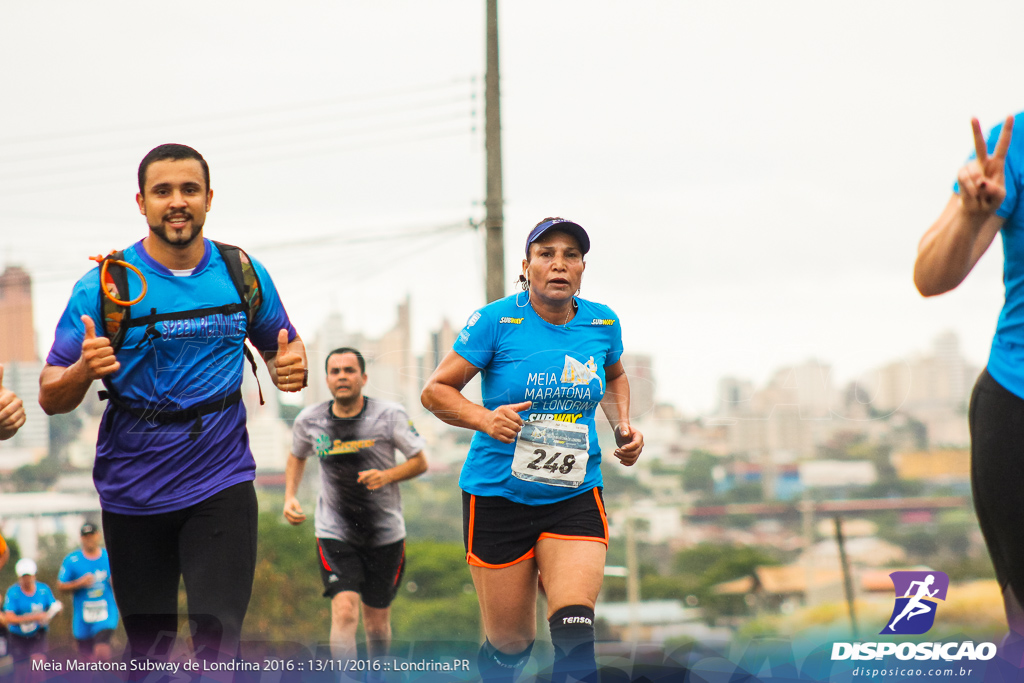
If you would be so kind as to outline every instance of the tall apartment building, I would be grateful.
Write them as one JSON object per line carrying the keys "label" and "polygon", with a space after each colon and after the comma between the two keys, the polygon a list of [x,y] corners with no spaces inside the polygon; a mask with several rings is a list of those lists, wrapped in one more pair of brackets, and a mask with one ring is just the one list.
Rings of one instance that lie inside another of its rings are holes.
{"label": "tall apartment building", "polygon": [[351,332],[345,329],[341,315],[336,312],[331,313],[317,331],[314,340],[307,348],[307,355],[310,366],[310,387],[305,392],[304,404],[310,405],[331,399],[324,382],[324,362],[327,355],[333,349],[344,346],[358,348],[365,358],[368,383],[364,390],[364,394],[414,407],[419,405],[420,373],[419,360],[412,354],[410,304],[408,298],[398,306],[396,324],[378,339],[370,339],[360,333]]}
{"label": "tall apartment building", "polygon": [[892,362],[865,375],[863,384],[869,389],[872,407],[883,413],[901,412],[909,414],[927,426],[929,442],[934,445],[965,445],[969,443],[966,410],[972,388],[980,369],[967,361],[961,354],[958,337],[952,332],[945,332],[934,339],[931,352],[917,354],[907,359]]}
{"label": "tall apartment building", "polygon": [[15,437],[0,444],[0,470],[8,470],[43,457],[49,449],[49,421],[38,402],[38,380],[42,365],[37,356],[32,308],[31,278],[26,270],[16,266],[8,266],[0,276],[0,363],[4,368],[3,384],[22,398],[26,414],[26,422]]}
{"label": "tall apartment building", "polygon": [[33,362],[37,360],[32,307],[31,279],[27,271],[17,266],[8,266],[0,276],[0,363],[19,362]]}

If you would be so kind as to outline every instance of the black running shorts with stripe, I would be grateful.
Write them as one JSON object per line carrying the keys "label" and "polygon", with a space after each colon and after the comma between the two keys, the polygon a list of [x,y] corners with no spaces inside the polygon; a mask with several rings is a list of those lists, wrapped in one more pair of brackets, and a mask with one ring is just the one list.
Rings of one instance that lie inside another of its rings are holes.
{"label": "black running shorts with stripe", "polygon": [[500,497],[478,496],[463,492],[463,530],[468,564],[488,568],[503,568],[533,557],[536,543],[542,538],[595,541],[608,545],[608,528],[601,489],[595,488],[569,499],[550,504],[526,505]]}
{"label": "black running shorts with stripe", "polygon": [[396,594],[404,573],[405,561],[404,539],[384,546],[370,547],[356,546],[343,541],[327,538],[317,538],[317,544],[319,568],[324,587],[324,597],[331,597],[343,591],[353,591],[359,593],[364,604],[381,609],[390,606]]}

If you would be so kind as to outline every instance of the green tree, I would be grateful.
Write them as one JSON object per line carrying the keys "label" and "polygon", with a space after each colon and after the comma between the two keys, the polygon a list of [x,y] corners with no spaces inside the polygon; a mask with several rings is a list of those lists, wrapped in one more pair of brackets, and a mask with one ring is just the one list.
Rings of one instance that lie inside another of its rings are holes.
{"label": "green tree", "polygon": [[428,640],[440,643],[478,643],[480,628],[479,608],[462,544],[430,541],[411,542],[407,543],[407,567],[400,594],[392,606],[392,623],[395,640]]}
{"label": "green tree", "polygon": [[427,539],[441,542],[462,543],[462,533],[461,524],[452,522],[462,518],[462,494],[458,484],[458,473],[436,473],[428,471],[424,476],[405,483],[402,489],[404,514],[408,537],[415,539]]}
{"label": "green tree", "polygon": [[608,456],[603,459],[601,470],[604,483],[604,489],[603,493],[606,503],[616,499],[622,500],[626,499],[633,500],[638,500],[652,495],[652,490],[647,486],[639,482],[635,477],[625,473],[626,468],[622,467],[614,456]]}
{"label": "green tree", "polygon": [[296,527],[287,524],[276,511],[259,515],[257,561],[252,596],[246,618],[244,639],[257,641],[314,643],[327,641],[329,633],[329,615],[317,564],[316,544],[313,525],[310,521]]}
{"label": "green tree", "polygon": [[75,440],[82,428],[82,421],[78,411],[73,411],[66,413],[53,415],[48,417],[49,437],[49,457],[60,463],[67,463],[67,447]]}
{"label": "green tree", "polygon": [[432,541],[407,542],[407,571],[404,580],[406,584],[413,582],[415,587],[411,594],[418,600],[448,597],[472,592],[472,580],[466,560],[466,554],[462,544],[444,543]]}
{"label": "green tree", "polygon": [[780,558],[777,552],[771,549],[749,546],[736,547],[709,543],[702,543],[692,548],[679,552],[674,559],[674,573],[680,575],[694,575],[700,577],[702,585],[707,586],[744,576],[752,572],[755,567],[765,565],[775,565],[780,563]]}
{"label": "green tree", "polygon": [[15,489],[20,492],[39,491],[45,491],[54,484],[61,473],[62,469],[55,457],[47,456],[37,463],[21,466],[12,473],[10,480],[14,485]]}
{"label": "green tree", "polygon": [[854,457],[851,451],[864,442],[867,436],[862,433],[853,431],[839,431],[823,444],[818,446],[818,457],[824,459],[834,459],[845,460]]}
{"label": "green tree", "polygon": [[713,470],[717,462],[717,458],[709,452],[701,450],[694,450],[690,454],[682,473],[682,482],[684,490],[689,491],[713,492],[714,488]]}
{"label": "green tree", "polygon": [[666,576],[655,575],[642,577],[641,581],[640,594],[644,600],[679,600],[690,594],[695,594],[700,591],[701,585],[700,578],[692,575],[680,576],[676,575]]}

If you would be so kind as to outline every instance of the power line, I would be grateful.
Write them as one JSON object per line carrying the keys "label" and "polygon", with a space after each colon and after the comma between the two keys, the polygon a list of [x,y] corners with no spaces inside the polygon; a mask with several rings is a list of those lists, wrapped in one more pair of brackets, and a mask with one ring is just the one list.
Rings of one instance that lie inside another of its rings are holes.
{"label": "power line", "polygon": [[301,277],[313,277],[317,279],[323,279],[322,271],[328,267],[335,283],[345,284],[374,277],[392,269],[415,256],[421,255],[465,233],[461,232],[450,231],[434,235],[435,239],[431,244],[423,245],[419,243],[411,244],[406,249],[389,253],[386,259],[376,260],[371,263],[364,263],[362,268],[346,269],[340,277],[335,262],[311,262],[307,260],[302,261],[306,266],[296,274]]}
{"label": "power line", "polygon": [[260,245],[257,249],[278,250],[308,246],[322,246],[326,244],[360,244],[411,238],[431,236],[443,233],[476,228],[476,224],[470,219],[426,228],[418,228],[378,234],[367,236],[368,230],[361,230],[340,234],[326,235],[299,240]]}
{"label": "power line", "polygon": [[[283,122],[268,122],[246,127],[240,127],[228,121],[226,126],[221,126],[221,133],[214,130],[194,130],[191,135],[199,137],[216,133],[219,138],[258,134],[264,134],[269,130],[275,132],[292,129],[306,129],[311,125],[321,123],[344,124],[372,119],[378,123],[382,117],[393,116],[406,116],[413,112],[419,113],[452,105],[473,104],[475,97],[471,93],[469,97],[462,95],[411,105],[403,103],[392,108],[366,111],[347,116],[340,116],[336,114],[327,114],[305,119],[295,119]],[[0,160],[0,164],[40,163],[65,158],[84,155],[108,154],[123,150],[136,149],[138,145],[125,143],[121,143],[114,147],[109,144],[100,144],[46,153],[33,152],[17,156],[6,155]],[[415,124],[416,120],[395,122],[394,127],[405,127]],[[383,129],[387,126],[374,126],[373,129]],[[469,115],[474,116],[476,110],[470,110]]]}
{"label": "power line", "polygon": [[[454,137],[475,133],[475,126],[436,131],[418,136],[375,141],[368,144],[357,144],[345,146],[333,145],[319,147],[315,149],[274,155],[260,155],[249,158],[230,159],[218,162],[218,167],[232,167],[242,164],[251,165],[314,157],[341,152],[350,152],[399,145],[406,145]],[[78,189],[128,182],[134,184],[134,173],[126,173],[122,171],[99,178],[91,174],[92,180],[81,181],[76,180],[70,189]],[[0,197],[6,197],[69,189],[68,183],[61,183],[23,187],[5,187],[0,190]],[[114,172],[112,167],[99,167],[99,171],[107,170]],[[258,153],[258,148],[253,151]]]}
{"label": "power line", "polygon": [[[471,219],[423,228],[402,229],[385,233],[369,234],[370,229],[355,230],[340,234],[325,235],[297,241],[259,244],[246,249],[257,255],[269,252],[287,252],[298,248],[370,244],[396,241],[405,244],[411,241],[416,243],[410,247],[413,252],[432,247],[420,244],[423,239],[440,237],[442,241],[449,237],[476,229],[479,225]],[[31,268],[33,284],[45,284],[76,281],[81,275],[67,275],[71,259],[68,259],[69,266],[55,272]],[[323,251],[315,250],[312,257],[308,254],[286,254],[284,259],[274,259],[286,262],[293,257],[305,266],[304,270],[309,270],[309,266],[318,266],[322,261]],[[74,262],[85,262],[87,257],[83,256]]]}
{"label": "power line", "polygon": [[201,125],[205,122],[248,118],[274,113],[305,110],[340,104],[350,104],[402,96],[414,93],[433,91],[467,83],[475,84],[477,80],[475,76],[457,78],[432,84],[402,89],[393,89],[365,95],[345,98],[335,98],[292,105],[283,105],[259,108],[250,108],[201,117],[137,125],[120,124],[60,133],[51,133],[4,138],[0,138],[0,146],[17,145],[87,137],[115,132],[120,133],[131,131],[147,131],[174,125]]}
{"label": "power line", "polygon": [[[258,147],[241,142],[213,152],[219,154],[228,154],[256,150],[263,156],[268,148],[315,143],[322,144],[326,141],[344,139],[348,137],[389,133],[424,126],[429,126],[459,121],[473,125],[473,113],[459,113],[422,118],[393,125],[368,126],[361,129],[342,131],[336,134],[307,133],[272,142],[261,141]],[[93,162],[74,165],[68,165],[27,173],[23,170],[6,174],[0,174],[0,180],[31,180],[37,178],[86,171],[93,172],[106,168]],[[206,156],[212,156],[209,151]]]}

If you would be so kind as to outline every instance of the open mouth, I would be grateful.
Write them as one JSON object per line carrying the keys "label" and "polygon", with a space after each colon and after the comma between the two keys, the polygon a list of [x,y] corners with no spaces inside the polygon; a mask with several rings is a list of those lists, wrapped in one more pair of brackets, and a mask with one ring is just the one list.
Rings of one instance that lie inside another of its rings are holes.
{"label": "open mouth", "polygon": [[185,225],[192,217],[188,215],[175,215],[167,218],[166,222],[172,226],[177,227],[181,227]]}

